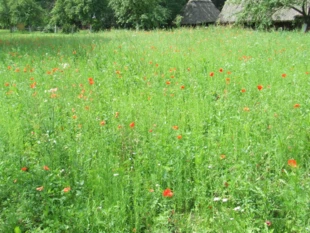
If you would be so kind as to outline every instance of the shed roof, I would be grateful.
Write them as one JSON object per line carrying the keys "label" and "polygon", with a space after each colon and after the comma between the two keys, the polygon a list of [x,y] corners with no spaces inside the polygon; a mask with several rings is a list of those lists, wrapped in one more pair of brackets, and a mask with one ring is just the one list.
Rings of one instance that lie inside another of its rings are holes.
{"label": "shed roof", "polygon": [[183,17],[181,23],[183,25],[190,25],[207,23],[211,23],[216,22],[220,13],[220,12],[215,6],[211,0],[190,0],[185,6],[182,11],[182,15]]}
{"label": "shed roof", "polygon": [[[241,4],[231,3],[231,1],[227,0],[220,14],[219,13],[218,21],[221,23],[233,23],[237,21],[238,13],[242,12],[243,8],[242,3]],[[292,21],[294,20],[296,16],[300,16],[301,14],[295,10],[291,8],[282,8],[278,10],[272,15],[273,22],[287,22]],[[301,7],[300,6],[296,6],[296,8],[301,9]],[[310,4],[310,0],[309,3],[307,4]]]}

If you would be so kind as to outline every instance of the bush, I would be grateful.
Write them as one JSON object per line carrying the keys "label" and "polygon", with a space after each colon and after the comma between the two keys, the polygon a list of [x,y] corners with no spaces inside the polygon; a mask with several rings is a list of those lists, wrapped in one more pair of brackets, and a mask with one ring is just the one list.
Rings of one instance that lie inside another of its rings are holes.
{"label": "bush", "polygon": [[63,25],[62,29],[62,33],[68,34],[70,33],[74,33],[79,31],[79,28],[75,25],[74,25],[67,24]]}

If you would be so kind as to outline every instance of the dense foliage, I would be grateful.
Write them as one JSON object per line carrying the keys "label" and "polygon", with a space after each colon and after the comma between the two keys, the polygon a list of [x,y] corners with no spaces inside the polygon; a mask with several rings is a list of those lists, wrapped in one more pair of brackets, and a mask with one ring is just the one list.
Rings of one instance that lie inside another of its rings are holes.
{"label": "dense foliage", "polygon": [[18,24],[22,24],[29,28],[30,27],[46,26],[50,28],[55,26],[60,26],[64,28],[68,31],[83,27],[89,27],[96,31],[103,28],[110,28],[114,26],[130,27],[137,28],[150,29],[165,26],[172,26],[175,18],[180,12],[182,8],[186,3],[186,0],[142,0],[140,1],[128,0],[42,0],[0,0],[0,26],[11,29]]}

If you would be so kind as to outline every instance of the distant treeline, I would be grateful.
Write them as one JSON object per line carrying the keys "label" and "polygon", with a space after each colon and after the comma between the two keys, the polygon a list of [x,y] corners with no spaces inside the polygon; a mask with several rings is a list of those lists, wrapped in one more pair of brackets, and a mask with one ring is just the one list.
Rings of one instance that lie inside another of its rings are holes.
{"label": "distant treeline", "polygon": [[[187,2],[187,0],[96,0],[0,0],[0,26],[3,28],[27,28],[33,30],[39,28],[46,31],[53,31],[55,27],[60,27],[65,31],[74,31],[80,28],[90,28],[94,31],[114,27],[150,29],[165,27],[171,27],[177,24],[180,19],[178,16]],[[224,4],[225,0],[213,0],[214,3],[220,10]]]}

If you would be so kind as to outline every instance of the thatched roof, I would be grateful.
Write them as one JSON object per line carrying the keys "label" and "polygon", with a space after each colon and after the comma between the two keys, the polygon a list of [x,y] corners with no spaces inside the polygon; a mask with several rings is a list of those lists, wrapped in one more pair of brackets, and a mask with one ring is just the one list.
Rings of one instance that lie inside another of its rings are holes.
{"label": "thatched roof", "polygon": [[229,2],[228,0],[224,5],[223,9],[222,10],[219,15],[218,20],[221,23],[233,23],[237,21],[238,13],[240,13],[242,10],[243,9],[242,4],[238,4],[230,3]]}
{"label": "thatched roof", "polygon": [[[219,16],[218,21],[221,23],[234,23],[237,21],[238,13],[240,13],[243,9],[243,8],[242,4],[236,4],[232,3],[228,0],[225,4]],[[300,16],[300,13],[299,13],[293,9],[289,8],[282,8],[275,12],[272,16],[273,21],[276,22],[289,22],[294,20],[296,16]],[[300,9],[302,8],[299,6],[295,6]]]}
{"label": "thatched roof", "polygon": [[284,22],[293,21],[297,15],[298,16],[302,15],[293,9],[284,8],[275,12],[272,16],[273,21],[278,22]]}
{"label": "thatched roof", "polygon": [[181,14],[183,18],[182,19],[181,24],[184,25],[192,25],[208,23],[212,23],[216,21],[220,12],[215,6],[212,2],[211,0],[190,0],[183,9]]}

